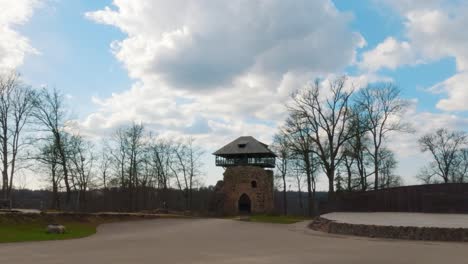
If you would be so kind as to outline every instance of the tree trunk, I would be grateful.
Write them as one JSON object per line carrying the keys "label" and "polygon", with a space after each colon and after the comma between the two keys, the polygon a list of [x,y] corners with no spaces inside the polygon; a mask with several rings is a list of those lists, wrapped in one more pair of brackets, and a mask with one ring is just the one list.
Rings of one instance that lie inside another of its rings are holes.
{"label": "tree trunk", "polygon": [[302,191],[299,191],[299,206],[302,212],[303,215],[304,213],[304,209],[303,211],[304,207],[303,202]]}
{"label": "tree trunk", "polygon": [[350,191],[352,190],[352,182],[351,184],[352,180],[351,182],[352,178],[352,174],[350,166],[346,166],[347,170],[348,177],[347,180],[347,190]]}
{"label": "tree trunk", "polygon": [[287,215],[287,200],[286,179],[286,175],[283,174],[282,176],[283,182],[283,211],[284,215]]}
{"label": "tree trunk", "polygon": [[65,154],[65,146],[64,146],[59,134],[57,134],[56,136],[57,144],[58,149],[59,147],[60,157],[60,162],[62,166],[64,178],[64,182],[66,187],[66,203],[69,204],[71,199],[71,188],[69,182],[68,174],[67,161],[66,163],[67,158]]}
{"label": "tree trunk", "polygon": [[5,171],[2,171],[3,183],[2,187],[2,191],[3,199],[8,199],[7,188],[8,190],[8,178]]}
{"label": "tree trunk", "polygon": [[60,200],[58,192],[58,186],[56,178],[56,168],[55,164],[52,164],[51,172],[52,174],[52,182],[53,198],[52,196],[53,208],[56,210],[60,210]]}
{"label": "tree trunk", "polygon": [[315,203],[316,201],[315,196],[316,198],[316,183],[314,179],[313,184],[312,196],[313,208],[313,216],[319,215],[318,214],[318,213],[316,209]]}
{"label": "tree trunk", "polygon": [[2,152],[3,166],[2,174],[3,182],[2,190],[4,199],[8,199],[9,198],[8,193],[9,186],[8,177],[8,145],[7,132],[7,128],[3,126],[2,144],[2,148],[3,148]]}
{"label": "tree trunk", "polygon": [[335,197],[334,182],[334,178],[335,172],[333,167],[328,169],[327,169],[326,173],[329,180],[329,184],[328,199],[329,208],[334,209],[335,203]]}
{"label": "tree trunk", "polygon": [[374,190],[378,190],[379,188],[379,171],[378,156],[378,152],[377,148],[374,152],[374,171],[375,177]]}
{"label": "tree trunk", "polygon": [[305,164],[307,177],[307,181],[308,201],[308,216],[313,216],[313,205],[312,186],[312,172],[310,164],[309,155],[309,153],[306,153],[305,156]]}
{"label": "tree trunk", "polygon": [[13,180],[15,167],[16,157],[14,156],[16,156],[14,153],[11,163],[10,170],[11,170],[9,182],[9,186],[7,192],[7,196],[10,197],[13,186]]}
{"label": "tree trunk", "polygon": [[326,172],[329,183],[329,194],[334,194],[334,183],[335,171],[333,167],[331,167],[327,169]]}
{"label": "tree trunk", "polygon": [[298,182],[299,202],[299,206],[301,210],[301,214],[304,214],[304,210],[303,210],[304,208],[302,194],[302,190],[300,181],[298,178],[297,182]]}

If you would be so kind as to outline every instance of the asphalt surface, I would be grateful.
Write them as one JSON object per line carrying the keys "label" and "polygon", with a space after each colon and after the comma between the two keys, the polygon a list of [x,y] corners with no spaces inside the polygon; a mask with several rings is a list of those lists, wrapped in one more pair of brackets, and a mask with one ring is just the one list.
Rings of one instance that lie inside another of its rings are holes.
{"label": "asphalt surface", "polygon": [[358,224],[370,225],[391,226],[401,226],[424,227],[457,228],[468,228],[468,214],[441,214],[419,213],[398,213],[394,212],[388,213],[382,212],[370,213],[339,212],[335,213],[331,213],[323,215],[321,217],[341,223]]}
{"label": "asphalt surface", "polygon": [[357,263],[361,264],[366,263],[468,263],[468,243],[450,243],[386,240],[330,235],[308,230],[303,223],[292,225],[280,225],[243,222],[231,220],[211,219],[192,220],[188,219],[159,219],[153,220],[110,224],[100,227],[97,234],[87,238],[74,240],[5,244],[0,244],[0,263],[22,264],[27,263],[44,264],[67,263],[71,264],[138,263],[261,263]]}

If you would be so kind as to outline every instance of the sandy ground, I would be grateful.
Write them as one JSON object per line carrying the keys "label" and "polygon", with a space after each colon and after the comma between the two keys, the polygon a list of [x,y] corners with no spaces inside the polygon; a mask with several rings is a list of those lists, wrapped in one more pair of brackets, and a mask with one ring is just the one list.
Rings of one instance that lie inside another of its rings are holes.
{"label": "sandy ground", "polygon": [[212,263],[323,263],[426,263],[468,263],[468,244],[387,240],[372,239],[332,235],[312,231],[306,228],[306,223],[291,225],[279,225],[255,223],[216,219],[160,219],[152,220],[110,224],[101,226],[97,234],[87,238],[74,240],[7,244],[0,244],[0,263],[22,264],[27,263],[43,264],[82,263],[92,264],[97,263]]}
{"label": "sandy ground", "polygon": [[[459,228],[468,228],[468,214],[436,214],[414,213],[344,213],[339,212],[337,213],[331,213],[323,215],[321,217],[343,223],[386,226],[403,226],[426,227]],[[466,262],[468,264],[468,258]]]}

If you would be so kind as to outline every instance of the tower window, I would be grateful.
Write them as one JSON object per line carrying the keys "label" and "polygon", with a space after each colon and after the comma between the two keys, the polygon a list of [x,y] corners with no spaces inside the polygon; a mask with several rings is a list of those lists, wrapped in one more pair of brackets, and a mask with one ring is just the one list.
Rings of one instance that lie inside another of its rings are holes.
{"label": "tower window", "polygon": [[245,143],[242,143],[238,144],[238,147],[241,148],[245,148],[246,146],[246,144]]}
{"label": "tower window", "polygon": [[252,181],[251,183],[251,187],[253,188],[257,188],[257,182],[256,181]]}

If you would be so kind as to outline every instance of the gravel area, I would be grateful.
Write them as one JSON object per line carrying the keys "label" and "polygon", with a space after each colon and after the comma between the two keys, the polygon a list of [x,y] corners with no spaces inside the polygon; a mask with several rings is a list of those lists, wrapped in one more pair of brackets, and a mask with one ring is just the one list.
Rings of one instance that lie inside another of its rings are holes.
{"label": "gravel area", "polygon": [[382,263],[412,263],[467,263],[468,244],[458,243],[425,242],[407,241],[396,241],[332,235],[313,231],[306,228],[307,223],[289,225],[257,223],[220,219],[158,219],[123,223],[106,224],[100,227],[97,234],[88,238],[73,240],[7,244],[0,244],[0,263],[68,264],[97,263],[101,264],[110,263],[114,264],[133,263],[143,264],[148,263],[198,263],[211,264],[266,263],[270,264],[281,263],[315,263],[328,264],[345,263],[349,264]]}
{"label": "gravel area", "polygon": [[389,213],[385,212],[369,213],[358,213],[339,212],[335,213],[323,214],[321,217],[341,223],[370,225],[387,226],[402,226],[425,227],[458,228],[468,228],[468,214],[437,214],[415,213]]}

